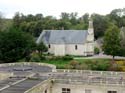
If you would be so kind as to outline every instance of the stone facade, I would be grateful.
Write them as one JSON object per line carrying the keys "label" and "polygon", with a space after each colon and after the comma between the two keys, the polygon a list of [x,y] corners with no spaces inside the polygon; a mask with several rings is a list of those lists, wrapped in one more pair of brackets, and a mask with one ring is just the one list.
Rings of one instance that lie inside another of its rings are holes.
{"label": "stone facade", "polygon": [[[104,86],[96,85],[82,84],[84,85],[80,84],[67,84],[55,83],[52,88],[52,93],[63,93],[62,89],[65,88],[71,89],[70,90],[70,92],[65,92],[68,93],[108,93],[108,91],[112,91],[116,91],[116,93],[125,93],[125,88],[123,87],[108,85],[110,86]],[[115,92],[111,92],[113,93]],[[88,91],[90,92],[87,92]]]}
{"label": "stone facade", "polygon": [[94,43],[92,42],[87,42],[89,43],[81,44],[54,44],[48,45],[46,45],[51,47],[49,49],[48,47],[48,52],[55,55],[56,56],[72,55],[81,56],[93,55],[94,53]]}

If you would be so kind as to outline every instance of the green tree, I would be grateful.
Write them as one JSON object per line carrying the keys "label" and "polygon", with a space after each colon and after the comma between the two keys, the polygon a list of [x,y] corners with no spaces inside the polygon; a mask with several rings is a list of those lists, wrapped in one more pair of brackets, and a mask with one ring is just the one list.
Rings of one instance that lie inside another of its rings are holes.
{"label": "green tree", "polygon": [[107,17],[97,14],[92,14],[93,21],[94,31],[95,38],[98,39],[100,37],[104,36],[104,34],[107,28],[108,28],[109,22]]}
{"label": "green tree", "polygon": [[121,50],[120,54],[121,56],[125,56],[125,27],[122,27],[121,31],[120,32],[120,40]]}
{"label": "green tree", "polygon": [[44,43],[42,42],[38,44],[37,45],[37,49],[40,54],[42,54],[42,53],[47,51],[48,50]]}
{"label": "green tree", "polygon": [[107,30],[105,33],[104,38],[103,49],[105,54],[110,55],[114,56],[113,57],[113,61],[114,59],[114,57],[118,55],[119,55],[120,47],[120,39],[119,35],[120,37],[120,32],[117,26],[113,25],[111,25]]}
{"label": "green tree", "polygon": [[2,20],[3,22],[2,17],[2,13],[0,11],[0,32],[2,28]]}
{"label": "green tree", "polygon": [[18,12],[16,12],[14,17],[13,18],[13,25],[15,28],[19,28],[21,23],[21,14]]}
{"label": "green tree", "polygon": [[18,61],[18,60],[23,58],[27,56],[33,51],[35,46],[35,42],[32,36],[30,35],[25,33],[13,28],[12,28],[7,31],[0,32],[0,62],[13,62]]}
{"label": "green tree", "polygon": [[60,18],[61,16],[61,19],[65,20],[69,20],[70,18],[70,14],[65,12],[62,12]]}
{"label": "green tree", "polygon": [[123,26],[125,26],[125,8],[121,9],[116,9],[112,10],[108,16],[109,16],[111,22],[112,22],[116,25],[121,28]]}

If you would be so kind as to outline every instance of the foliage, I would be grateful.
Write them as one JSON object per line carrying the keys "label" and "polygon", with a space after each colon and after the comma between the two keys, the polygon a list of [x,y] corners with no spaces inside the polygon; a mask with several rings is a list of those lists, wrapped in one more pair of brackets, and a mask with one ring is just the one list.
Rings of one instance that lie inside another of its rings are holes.
{"label": "foliage", "polygon": [[120,37],[119,32],[120,32],[118,28],[114,25],[111,25],[106,32],[104,38],[103,49],[105,54],[110,55],[112,55],[114,59],[114,56],[118,56],[119,55],[120,47],[120,40],[119,35]]}
{"label": "foliage", "polygon": [[73,57],[69,55],[65,55],[67,56],[63,56],[62,59],[62,60],[66,61],[64,60],[73,60]]}
{"label": "foliage", "polygon": [[7,31],[0,32],[0,61],[3,62],[13,62],[23,58],[27,56],[32,52],[30,51],[33,51],[35,46],[35,42],[33,38],[33,37],[28,34],[22,32],[17,29],[11,28]]}
{"label": "foliage", "polygon": [[119,52],[120,56],[125,56],[125,30],[124,26],[120,32],[120,46],[121,50],[120,48],[120,54]]}
{"label": "foliage", "polygon": [[55,56],[51,55],[46,57],[48,58],[46,59],[51,60],[57,60],[68,61],[73,60],[73,57],[69,55],[63,56]]}
{"label": "foliage", "polygon": [[[17,12],[11,21],[11,19],[4,19],[1,12],[0,13],[0,31],[7,28],[8,30],[9,25],[13,24],[14,27],[20,29],[21,31],[29,33],[35,37],[38,37],[43,30],[54,29],[54,30],[59,29],[69,29],[84,30],[88,29],[88,22],[89,14],[87,13],[79,17],[77,12],[68,13],[64,12],[61,13],[60,18],[61,19],[58,19],[52,16],[43,16],[43,14],[39,14],[33,15],[31,14],[25,15],[21,13]],[[109,14],[105,15],[102,15],[93,13],[91,16],[93,20],[94,27],[95,39],[98,39],[99,37],[103,37],[105,32],[108,27],[109,24],[112,23],[116,25],[120,28],[123,26],[125,26],[125,8],[121,9],[116,9],[112,10]]]}
{"label": "foliage", "polygon": [[100,51],[99,48],[95,47],[94,50],[95,55],[96,54],[99,54]]}
{"label": "foliage", "polygon": [[46,56],[42,54],[38,54],[40,58],[41,62],[42,61],[46,60]]}
{"label": "foliage", "polygon": [[79,62],[75,60],[73,60],[69,62],[69,65],[72,67],[69,69],[76,69],[79,64]]}
{"label": "foliage", "polygon": [[110,21],[111,21],[116,25],[119,27],[125,26],[125,8],[121,9],[116,9],[112,10],[110,14],[108,15],[110,19]]}
{"label": "foliage", "polygon": [[108,28],[109,22],[107,17],[105,16],[104,16],[97,14],[92,14],[93,22],[94,30],[94,34],[96,39],[100,37],[104,36],[104,34],[107,28]]}
{"label": "foliage", "polygon": [[51,60],[47,59],[45,60],[42,61],[42,62],[56,65],[58,69],[73,69],[88,70],[100,70],[107,71],[110,65],[110,59],[80,59],[74,60],[76,59],[72,60],[60,60],[62,59],[58,60],[53,60],[55,59]]}
{"label": "foliage", "polygon": [[38,44],[37,45],[37,49],[39,53],[42,53],[47,51],[48,50],[44,43],[42,42]]}
{"label": "foliage", "polygon": [[30,59],[30,62],[40,62],[41,60],[39,56],[40,55],[35,54],[34,53]]}
{"label": "foliage", "polygon": [[125,71],[125,60],[120,60],[116,61],[117,67],[118,65],[118,70],[121,71]]}

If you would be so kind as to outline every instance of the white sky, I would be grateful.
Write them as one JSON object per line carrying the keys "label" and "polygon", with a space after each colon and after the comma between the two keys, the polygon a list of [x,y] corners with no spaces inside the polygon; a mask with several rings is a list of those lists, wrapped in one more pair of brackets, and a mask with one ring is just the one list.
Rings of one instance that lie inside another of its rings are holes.
{"label": "white sky", "polygon": [[41,13],[45,16],[50,15],[54,16],[58,18],[60,16],[61,12],[67,12],[69,13],[74,12],[78,12],[79,16],[83,15],[85,13],[90,13],[90,14],[94,13],[98,13],[103,15],[107,14],[111,12],[111,10],[119,8],[125,8],[125,0],[0,0],[0,10],[4,15],[4,17],[8,18],[12,18],[14,16],[15,12],[19,12],[25,14],[25,15],[28,14],[34,14]]}

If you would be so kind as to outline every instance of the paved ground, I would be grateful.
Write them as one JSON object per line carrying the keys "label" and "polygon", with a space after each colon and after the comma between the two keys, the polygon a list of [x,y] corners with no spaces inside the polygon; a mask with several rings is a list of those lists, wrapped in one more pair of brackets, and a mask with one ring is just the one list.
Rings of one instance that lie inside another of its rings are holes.
{"label": "paved ground", "polygon": [[36,80],[31,79],[27,79],[23,81],[14,85],[12,85],[8,88],[0,92],[1,93],[23,93],[27,90],[38,84],[44,80],[39,79],[41,80],[38,79]]}
{"label": "paved ground", "polygon": [[[40,78],[40,79],[36,76],[38,76],[37,73],[43,73],[52,72],[52,68],[51,68],[47,66],[40,66],[35,64],[29,65],[22,65],[19,64],[11,66],[0,67],[0,71],[5,72],[3,71],[8,72],[13,72],[14,74],[15,75],[5,80],[1,81],[0,82],[0,93],[23,93],[27,90],[38,84],[43,81],[47,79],[48,79],[48,77]],[[33,75],[32,77],[36,77],[39,79],[28,79],[27,76],[30,76]],[[6,89],[3,89],[4,88]]]}
{"label": "paved ground", "polygon": [[[112,59],[112,56],[101,54],[97,54],[99,55],[95,55],[90,57],[76,57],[73,59],[92,59],[101,58]],[[125,59],[125,57],[115,56],[115,59]]]}
{"label": "paved ground", "polygon": [[[20,73],[23,72],[24,73],[25,72],[29,72],[27,71],[32,72],[36,72],[34,73],[39,72],[51,72],[52,70],[52,68],[46,66],[32,65],[22,65],[18,64],[20,65],[9,66],[5,67],[0,67],[0,71],[14,72],[16,75],[16,72],[20,72]],[[19,73],[17,73],[17,74],[18,74]]]}

